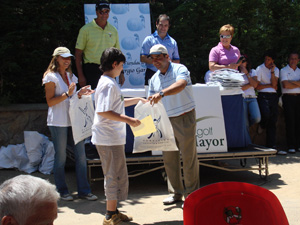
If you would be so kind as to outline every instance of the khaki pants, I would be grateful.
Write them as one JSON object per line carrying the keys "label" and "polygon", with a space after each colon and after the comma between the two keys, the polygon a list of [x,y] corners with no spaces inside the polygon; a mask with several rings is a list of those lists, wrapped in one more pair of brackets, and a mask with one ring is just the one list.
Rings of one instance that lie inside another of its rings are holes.
{"label": "khaki pants", "polygon": [[[173,128],[177,146],[179,149],[179,151],[168,151],[163,152],[163,156],[165,168],[167,174],[168,180],[168,189],[170,193],[179,194],[186,196],[199,188],[199,163],[197,158],[196,143],[195,137],[196,127],[196,121],[195,110],[191,111],[178,117],[170,117],[170,121]],[[181,167],[180,154],[181,154],[183,166],[183,173],[184,185],[182,180],[181,171]]]}
{"label": "khaki pants", "polygon": [[124,147],[124,145],[110,146],[102,146],[96,145],[96,148],[100,157],[103,172],[104,176],[104,186],[106,198],[108,200],[126,200],[128,196],[128,189],[129,185],[127,168]]}

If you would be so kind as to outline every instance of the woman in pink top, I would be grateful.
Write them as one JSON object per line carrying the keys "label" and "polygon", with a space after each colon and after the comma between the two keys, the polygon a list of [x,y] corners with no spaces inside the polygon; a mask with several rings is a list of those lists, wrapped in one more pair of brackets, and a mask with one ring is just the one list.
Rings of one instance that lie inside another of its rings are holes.
{"label": "woman in pink top", "polygon": [[229,24],[228,24],[221,27],[219,32],[220,36],[220,40],[219,44],[211,49],[209,56],[209,67],[210,71],[215,71],[215,70],[227,68],[232,69],[237,69],[238,67],[242,62],[242,61],[238,62],[238,61],[240,57],[240,52],[238,48],[230,44],[234,34],[234,27]]}

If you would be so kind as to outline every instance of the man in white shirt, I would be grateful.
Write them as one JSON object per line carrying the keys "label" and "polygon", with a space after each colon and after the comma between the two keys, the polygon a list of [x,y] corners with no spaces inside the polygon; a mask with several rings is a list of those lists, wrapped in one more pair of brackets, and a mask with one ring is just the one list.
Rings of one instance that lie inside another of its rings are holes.
{"label": "man in white shirt", "polygon": [[[192,84],[189,71],[184,65],[176,63],[170,62],[167,48],[164,45],[158,44],[152,47],[149,54],[153,62],[153,64],[158,70],[149,81],[149,85],[148,98],[151,104],[161,101],[165,108],[173,128],[176,141],[179,151],[164,151],[163,154],[164,164],[168,179],[168,190],[172,195],[163,200],[163,204],[167,205],[182,201],[182,196],[186,197],[191,193],[199,188],[199,163],[197,157],[195,134],[196,130],[196,124],[195,103],[192,88]],[[182,157],[182,163],[184,182],[183,181],[181,173],[181,159]]]}
{"label": "man in white shirt", "polygon": [[282,89],[283,96],[282,97],[285,119],[286,127],[286,135],[288,150],[289,153],[295,153],[296,150],[300,151],[299,147],[300,147],[299,143],[300,131],[300,119],[299,115],[300,109],[300,69],[296,66],[299,62],[299,53],[294,52],[289,55],[288,61],[288,65],[280,70],[280,77]]}
{"label": "man in white shirt", "polygon": [[276,125],[278,114],[278,102],[277,87],[279,75],[279,70],[274,63],[274,53],[271,51],[269,51],[264,54],[264,63],[257,67],[256,71],[257,75],[257,79],[259,83],[256,88],[258,91],[258,102],[261,114],[261,120],[260,125],[258,130],[266,129],[266,146],[271,148],[275,148],[276,140]]}

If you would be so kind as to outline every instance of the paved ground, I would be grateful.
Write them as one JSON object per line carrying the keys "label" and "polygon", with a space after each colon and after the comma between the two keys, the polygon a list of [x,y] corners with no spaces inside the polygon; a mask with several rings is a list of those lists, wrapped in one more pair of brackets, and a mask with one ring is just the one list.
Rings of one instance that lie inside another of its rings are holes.
{"label": "paved ground", "polygon": [[[248,171],[240,172],[228,172],[209,168],[201,167],[201,186],[216,182],[227,181],[235,181],[246,182],[261,186],[273,192],[279,199],[285,211],[291,225],[300,225],[300,151],[295,154],[286,156],[278,156],[270,159],[269,166],[270,175],[267,181],[261,179],[256,171],[252,172]],[[156,172],[145,175],[130,179],[130,186],[129,199],[119,206],[120,211],[124,212],[133,216],[135,221],[127,224],[144,224],[148,225],[152,224],[161,225],[165,224],[170,225],[176,225],[183,224],[183,220],[181,204],[166,206],[162,205],[162,200],[168,196],[166,185],[159,180],[160,175]],[[97,225],[102,224],[103,216],[105,213],[105,200],[103,192],[103,181],[99,181],[92,184],[93,193],[99,197],[99,201],[91,202],[77,199],[73,202],[59,202],[59,213],[58,218],[55,222],[56,225]],[[67,170],[67,180],[70,190],[76,191],[75,175],[71,166]],[[20,172],[13,170],[0,170],[0,182],[2,183],[4,180],[20,174]],[[45,178],[53,182],[53,175],[48,176],[38,173],[32,175]],[[230,165],[239,165],[239,160],[225,161]],[[256,165],[255,159],[248,159],[248,164]]]}

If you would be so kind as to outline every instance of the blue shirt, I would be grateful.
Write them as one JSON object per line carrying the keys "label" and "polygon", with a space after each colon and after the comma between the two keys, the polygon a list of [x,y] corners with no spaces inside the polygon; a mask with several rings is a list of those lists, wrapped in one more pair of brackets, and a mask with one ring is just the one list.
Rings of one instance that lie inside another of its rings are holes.
{"label": "blue shirt", "polygon": [[161,74],[159,69],[152,77],[149,82],[149,87],[148,96],[153,95],[168,87],[177,81],[183,79],[187,81],[187,85],[181,92],[174,95],[165,96],[161,100],[164,106],[169,117],[178,116],[186,112],[188,112],[195,108],[195,103],[193,94],[191,78],[190,77],[190,73],[184,65],[170,62],[168,70],[165,74]]}
{"label": "blue shirt", "polygon": [[[148,56],[150,51],[151,47],[157,44],[161,44],[165,46],[167,49],[168,50],[168,54],[171,60],[180,60],[177,43],[172,37],[167,34],[165,38],[163,39],[161,39],[156,30],[154,33],[150,35],[145,38],[142,44],[142,47],[140,55],[144,55]],[[157,71],[156,67],[152,64],[146,64],[147,68],[153,70],[153,71]]]}

